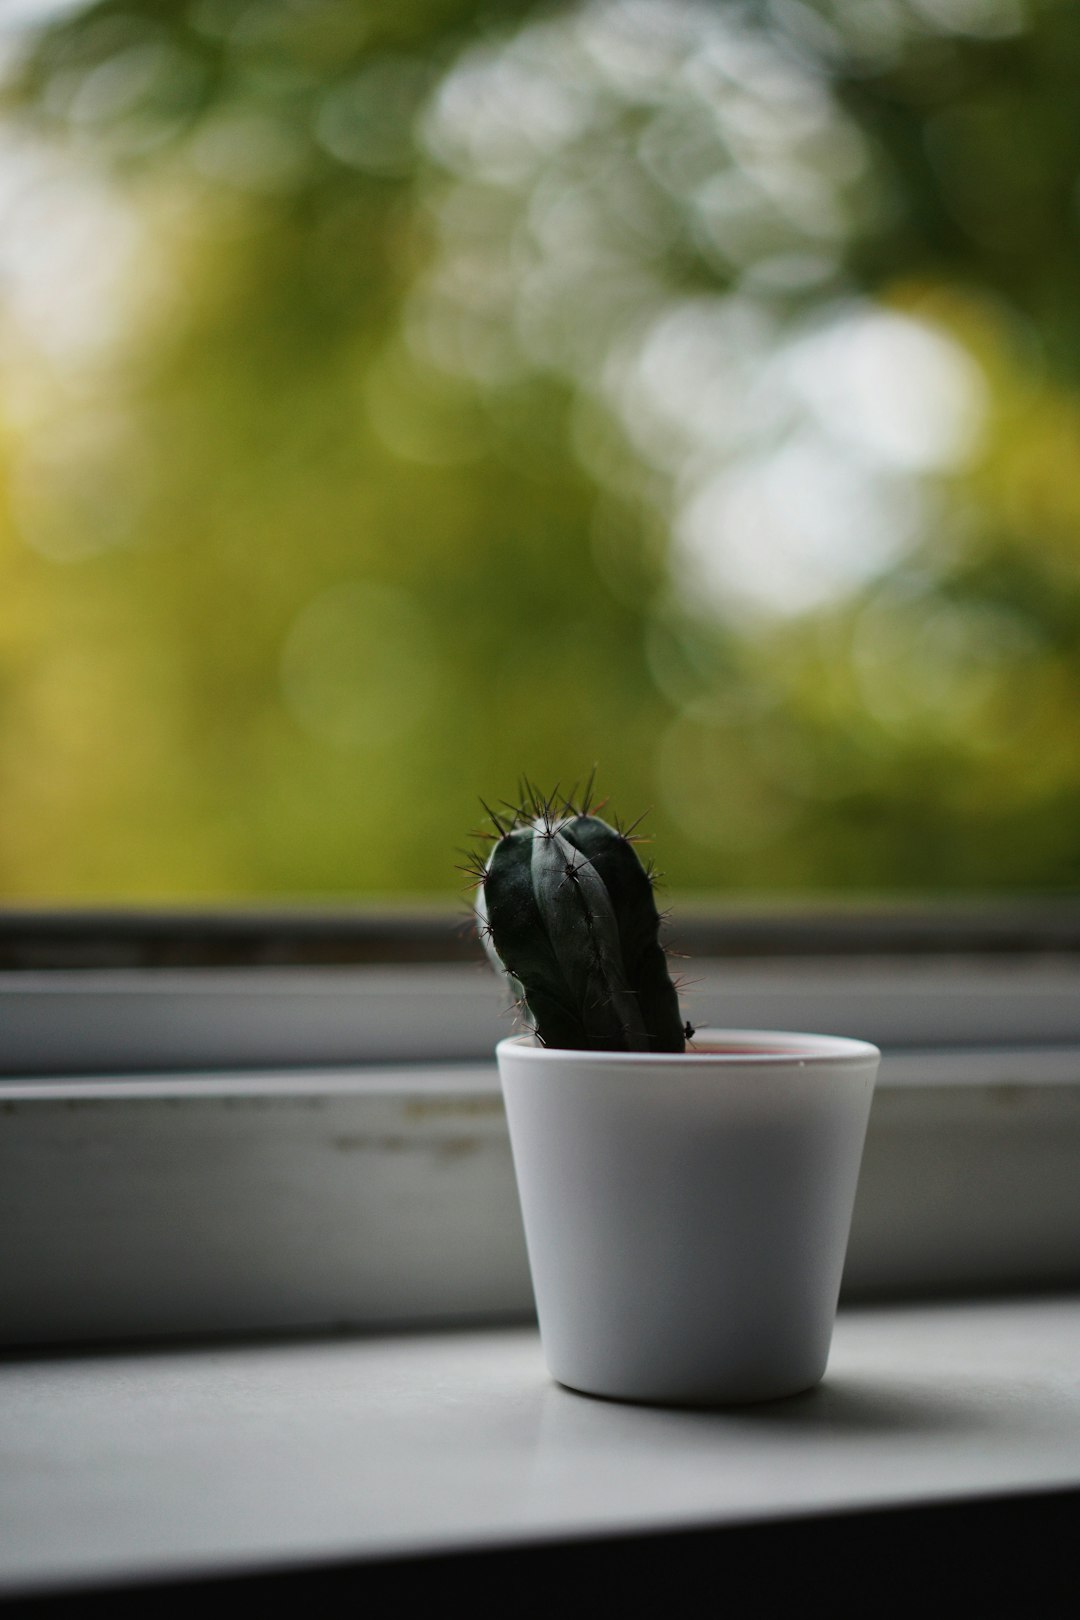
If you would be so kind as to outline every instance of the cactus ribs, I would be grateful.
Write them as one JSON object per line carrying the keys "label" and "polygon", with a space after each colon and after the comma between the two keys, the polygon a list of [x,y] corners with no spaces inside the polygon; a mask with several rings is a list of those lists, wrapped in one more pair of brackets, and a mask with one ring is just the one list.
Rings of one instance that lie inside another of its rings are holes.
{"label": "cactus ribs", "polygon": [[498,812],[484,806],[494,829],[490,854],[474,857],[468,869],[477,883],[476,913],[482,940],[493,963],[510,979],[518,1000],[543,1045],[567,1049],[657,1052],[682,1052],[690,1029],[683,1024],[665,953],[659,941],[660,918],[654,901],[652,873],[644,868],[634,848],[633,829],[610,825],[591,811],[591,783],[579,806],[555,793],[546,797],[524,782],[520,804]]}

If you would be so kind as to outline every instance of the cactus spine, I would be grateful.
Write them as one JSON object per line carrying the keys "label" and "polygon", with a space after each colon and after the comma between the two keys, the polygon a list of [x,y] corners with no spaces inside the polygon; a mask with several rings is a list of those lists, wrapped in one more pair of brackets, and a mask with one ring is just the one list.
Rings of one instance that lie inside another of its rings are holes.
{"label": "cactus spine", "polygon": [[649,877],[628,835],[590,812],[588,795],[579,809],[567,801],[556,814],[557,801],[526,788],[522,806],[505,815],[487,811],[496,830],[491,855],[471,868],[478,881],[476,909],[482,939],[494,964],[508,975],[543,1045],[560,1048],[670,1052],[684,1050],[685,1036],[676,993],[658,937],[660,923]]}

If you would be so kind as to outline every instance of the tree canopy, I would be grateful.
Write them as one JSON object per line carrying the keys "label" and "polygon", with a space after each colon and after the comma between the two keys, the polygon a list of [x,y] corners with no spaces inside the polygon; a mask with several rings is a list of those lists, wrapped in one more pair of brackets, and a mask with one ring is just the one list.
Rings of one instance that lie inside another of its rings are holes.
{"label": "tree canopy", "polygon": [[29,901],[431,894],[458,888],[453,849],[479,817],[478,796],[512,798],[519,776],[567,787],[590,770],[628,818],[646,806],[667,882],[684,890],[769,892],[1062,890],[1080,877],[1080,8],[1066,0],[802,0],[717,7],[702,0],[585,0],[557,5],[411,0],[383,8],[343,0],[68,0],[8,26],[0,155],[0,894]]}

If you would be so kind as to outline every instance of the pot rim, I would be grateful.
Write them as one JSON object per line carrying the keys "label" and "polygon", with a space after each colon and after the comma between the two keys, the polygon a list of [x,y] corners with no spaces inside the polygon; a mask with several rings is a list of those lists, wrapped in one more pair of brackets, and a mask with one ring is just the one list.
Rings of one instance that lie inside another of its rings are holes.
{"label": "pot rim", "polygon": [[[750,1050],[696,1049],[678,1053],[554,1048],[538,1045],[535,1035],[527,1033],[505,1038],[496,1045],[496,1056],[504,1052],[526,1060],[547,1063],[570,1060],[577,1064],[657,1065],[682,1067],[764,1065],[804,1066],[811,1065],[857,1064],[880,1060],[880,1049],[871,1042],[849,1037],[777,1030],[752,1030],[709,1027],[696,1030],[694,1042],[746,1043]],[[752,1049],[757,1042],[762,1050]],[[779,1051],[776,1043],[784,1043]]]}

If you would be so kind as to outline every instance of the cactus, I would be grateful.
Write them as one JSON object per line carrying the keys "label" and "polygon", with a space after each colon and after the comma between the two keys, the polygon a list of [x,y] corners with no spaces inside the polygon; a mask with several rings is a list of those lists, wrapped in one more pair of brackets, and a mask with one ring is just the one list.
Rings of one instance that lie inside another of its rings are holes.
{"label": "cactus", "polygon": [[677,995],[658,936],[660,923],[652,891],[652,878],[639,861],[630,834],[591,814],[588,792],[581,806],[540,795],[526,784],[522,805],[505,815],[486,809],[494,827],[494,846],[486,860],[476,857],[470,869],[477,881],[476,912],[484,945],[494,964],[508,976],[542,1044],[557,1048],[681,1052],[690,1028],[682,1024]]}

